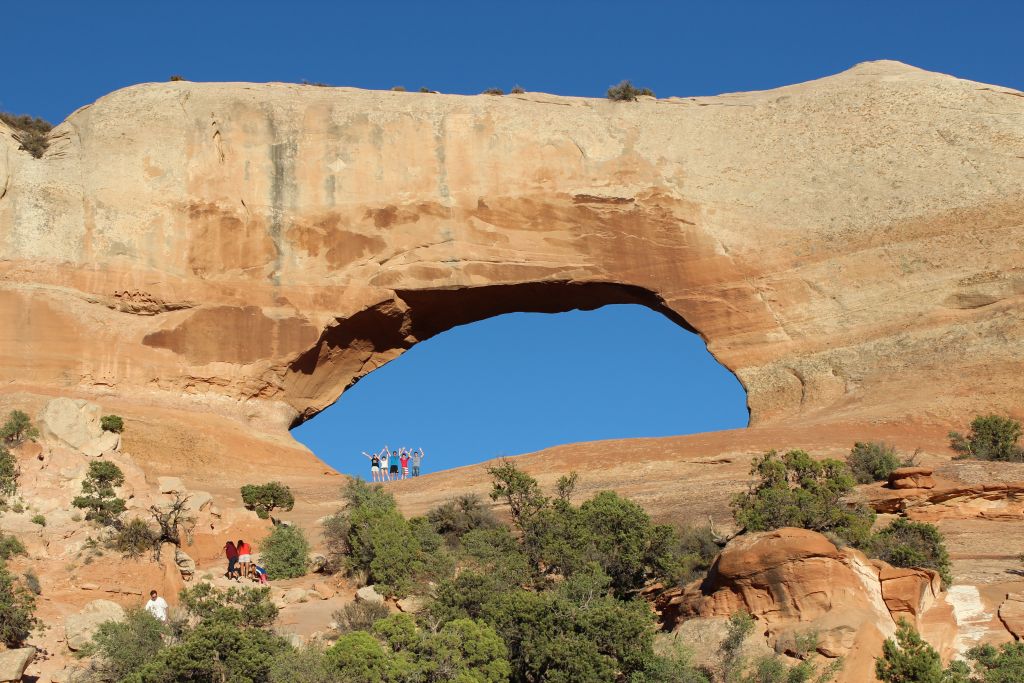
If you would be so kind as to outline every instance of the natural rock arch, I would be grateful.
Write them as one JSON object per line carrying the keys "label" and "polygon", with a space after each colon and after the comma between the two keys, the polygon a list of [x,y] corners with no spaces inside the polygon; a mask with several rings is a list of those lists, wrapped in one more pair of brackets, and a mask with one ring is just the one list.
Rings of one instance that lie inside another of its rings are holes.
{"label": "natural rock arch", "polygon": [[920,420],[948,422],[981,410],[1014,410],[1015,380],[1024,368],[1022,304],[1024,280],[1024,238],[1024,99],[1018,92],[934,74],[893,62],[873,62],[819,81],[762,92],[621,103],[527,93],[500,98],[367,91],[282,84],[151,83],[117,91],[76,112],[54,130],[41,160],[21,152],[8,134],[0,134],[0,300],[7,323],[0,338],[3,396],[106,396],[126,414],[148,412],[152,425],[231,419],[242,438],[293,448],[286,428],[332,402],[346,385],[419,340],[459,322],[511,310],[552,310],[625,301],[641,302],[700,332],[717,359],[738,376],[747,391],[752,426]]}

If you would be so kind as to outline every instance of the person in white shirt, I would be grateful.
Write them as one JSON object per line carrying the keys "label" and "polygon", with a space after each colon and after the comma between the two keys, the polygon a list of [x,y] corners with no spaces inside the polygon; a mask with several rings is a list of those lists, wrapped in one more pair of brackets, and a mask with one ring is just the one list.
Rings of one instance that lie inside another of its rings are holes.
{"label": "person in white shirt", "polygon": [[151,590],[150,595],[150,599],[145,605],[145,609],[153,616],[162,622],[166,622],[168,615],[168,604],[163,598],[159,596],[156,590]]}

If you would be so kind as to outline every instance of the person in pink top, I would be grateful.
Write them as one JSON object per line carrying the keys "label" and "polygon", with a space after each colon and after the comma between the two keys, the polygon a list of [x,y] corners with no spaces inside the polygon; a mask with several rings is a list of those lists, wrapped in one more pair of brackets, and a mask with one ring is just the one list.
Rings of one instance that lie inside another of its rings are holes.
{"label": "person in pink top", "polygon": [[399,454],[399,460],[401,467],[401,477],[403,480],[409,477],[409,468],[410,454],[406,449],[402,448]]}

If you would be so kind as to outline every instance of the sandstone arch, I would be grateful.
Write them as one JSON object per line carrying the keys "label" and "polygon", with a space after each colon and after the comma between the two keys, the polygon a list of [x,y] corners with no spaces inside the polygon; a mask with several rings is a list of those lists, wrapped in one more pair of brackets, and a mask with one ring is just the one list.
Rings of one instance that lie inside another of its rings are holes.
{"label": "sandstone arch", "polygon": [[931,73],[893,62],[873,62],[818,81],[762,92],[622,103],[532,94],[496,98],[364,91],[283,84],[150,83],[118,91],[78,111],[56,128],[42,160],[20,153],[8,134],[0,135],[0,300],[7,322],[0,338],[5,400],[35,400],[55,394],[108,397],[126,413],[149,411],[153,422],[230,419],[242,438],[293,447],[285,429],[332,401],[347,384],[419,339],[458,320],[512,307],[596,305],[634,297],[701,332],[713,354],[742,380],[754,426],[900,420],[947,422],[981,410],[1015,410],[1015,380],[1024,368],[1021,303],[1024,293],[1024,206],[1024,99],[1019,92]]}

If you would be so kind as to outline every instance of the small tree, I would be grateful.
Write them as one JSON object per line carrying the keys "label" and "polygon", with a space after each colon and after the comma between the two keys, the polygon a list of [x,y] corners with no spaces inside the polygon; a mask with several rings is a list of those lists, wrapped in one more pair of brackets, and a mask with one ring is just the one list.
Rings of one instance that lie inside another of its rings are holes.
{"label": "small tree", "polygon": [[863,443],[857,441],[847,458],[847,464],[855,479],[858,484],[868,484],[874,482],[887,480],[892,471],[899,468],[902,464],[894,448],[880,442]]}
{"label": "small tree", "polygon": [[780,456],[774,450],[754,460],[751,473],[759,477],[747,493],[737,495],[732,502],[735,520],[747,531],[764,531],[785,527],[797,527],[825,533],[830,532],[855,545],[861,545],[868,540],[875,513],[863,505],[848,505],[841,499],[853,489],[854,481],[844,463],[830,459],[815,461],[805,451],[793,450]]}
{"label": "small tree", "polygon": [[163,507],[155,505],[151,506],[149,511],[157,525],[159,532],[155,546],[157,550],[156,555],[159,560],[159,545],[163,543],[171,543],[178,547],[182,547],[182,531],[188,544],[192,543],[192,536],[196,521],[195,517],[189,515],[187,504],[189,496],[177,493],[174,501]]}
{"label": "small tree", "polygon": [[917,632],[906,620],[901,619],[894,639],[886,639],[883,645],[883,656],[876,659],[875,672],[877,677],[885,683],[943,683],[947,682],[946,674],[943,670],[940,656]]}
{"label": "small tree", "polygon": [[159,534],[143,519],[135,517],[122,527],[113,538],[111,542],[112,547],[127,557],[136,558],[147,552],[155,551],[160,541]]}
{"label": "small tree", "polygon": [[6,535],[0,530],[0,562],[6,561],[17,555],[26,555],[27,551],[23,543],[17,537],[10,535]]}
{"label": "small tree", "polygon": [[1021,423],[1011,418],[991,414],[977,417],[971,423],[971,431],[966,437],[955,431],[949,433],[952,449],[958,453],[960,458],[970,458],[999,461],[1024,461],[1024,450],[1017,443],[1022,435]]}
{"label": "small tree", "polygon": [[241,494],[244,505],[247,509],[254,510],[261,519],[267,519],[276,507],[286,511],[292,510],[295,502],[289,487],[275,481],[259,485],[250,484],[241,487]]}
{"label": "small tree", "polygon": [[607,92],[607,98],[613,101],[636,101],[639,96],[654,96],[654,92],[648,88],[637,88],[628,80],[623,80],[617,85],[610,87]]}
{"label": "small tree", "polygon": [[0,560],[0,643],[9,648],[16,648],[21,646],[35,627],[40,624],[34,616],[35,606],[35,596],[31,590],[8,571],[5,563]]}
{"label": "small tree", "polygon": [[17,484],[20,473],[20,469],[16,458],[8,449],[0,444],[0,508],[6,503],[6,499],[14,495],[17,491]]}
{"label": "small tree", "polygon": [[124,475],[120,468],[112,462],[105,460],[99,460],[90,463],[88,472],[82,484],[82,495],[75,498],[72,503],[76,507],[86,509],[86,519],[96,521],[101,524],[108,525],[114,524],[119,516],[126,508],[125,501],[117,496],[115,488],[124,484]]}
{"label": "small tree", "polygon": [[105,431],[120,433],[123,431],[124,427],[123,419],[117,415],[106,415],[101,418],[101,428]]}
{"label": "small tree", "polygon": [[6,444],[13,446],[19,445],[26,440],[33,440],[39,438],[39,430],[33,425],[28,415],[22,411],[18,410],[14,410],[9,413],[7,420],[0,428],[0,436]]}
{"label": "small tree", "polygon": [[951,565],[941,532],[934,525],[922,522],[915,522],[899,517],[886,527],[872,536],[867,548],[871,556],[898,567],[920,567],[934,569],[939,573],[944,587],[952,583]]}
{"label": "small tree", "polygon": [[260,557],[263,565],[272,579],[288,579],[302,576],[307,573],[309,566],[309,555],[310,547],[305,535],[300,528],[292,526],[276,526],[271,533],[263,542]]}
{"label": "small tree", "polygon": [[484,501],[475,493],[461,495],[442,504],[430,510],[427,514],[427,518],[437,532],[446,538],[451,546],[455,546],[465,534],[476,529],[495,528],[498,524],[498,520],[492,511],[484,505]]}

